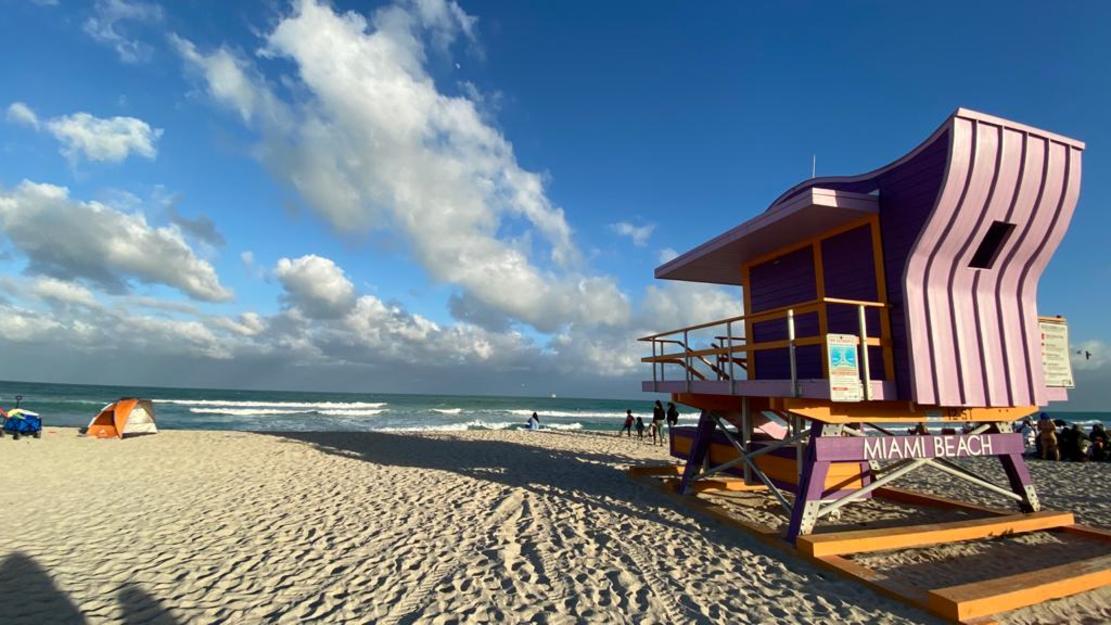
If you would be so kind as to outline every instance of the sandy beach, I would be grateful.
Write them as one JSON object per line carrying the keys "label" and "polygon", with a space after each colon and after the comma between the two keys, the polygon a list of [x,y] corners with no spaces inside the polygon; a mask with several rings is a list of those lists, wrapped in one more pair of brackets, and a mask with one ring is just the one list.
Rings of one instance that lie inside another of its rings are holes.
{"label": "sandy beach", "polygon": [[[739,532],[675,505],[665,495],[630,481],[621,470],[629,464],[667,460],[664,449],[607,434],[503,431],[442,434],[322,433],[267,433],[173,431],[121,441],[89,441],[68,428],[48,428],[43,440],[0,441],[5,476],[0,507],[0,623],[497,623],[934,623],[929,616],[773,550]],[[1045,506],[1076,511],[1080,522],[1111,527],[1111,500],[1105,495],[1111,464],[1031,464]],[[1111,592],[1103,590],[1015,612],[1008,623],[1095,623],[1111,621]],[[942,557],[921,549],[919,554],[870,555],[869,565],[896,571]],[[916,485],[954,496],[963,488],[928,477]],[[1054,558],[1054,546],[1030,546],[1040,558]]]}

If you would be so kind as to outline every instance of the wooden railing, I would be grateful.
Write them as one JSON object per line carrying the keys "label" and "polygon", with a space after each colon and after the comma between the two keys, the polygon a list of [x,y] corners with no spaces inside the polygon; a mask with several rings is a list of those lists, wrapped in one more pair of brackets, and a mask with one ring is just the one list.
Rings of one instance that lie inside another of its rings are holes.
{"label": "wooden railing", "polygon": [[[817,336],[796,337],[796,315],[824,312],[831,306],[848,306],[857,308],[860,364],[865,399],[871,399],[869,347],[881,347],[886,350],[885,361],[890,362],[890,342],[885,338],[869,337],[866,311],[870,308],[880,309],[880,315],[887,315],[886,306],[880,302],[853,300],[825,297],[801,303],[699,324],[642,337],[637,340],[652,343],[652,355],[642,358],[642,362],[651,363],[653,367],[653,382],[667,381],[667,364],[682,367],[688,391],[693,380],[713,379],[730,382],[731,390],[735,389],[738,367],[748,374],[751,353],[765,350],[788,349],[791,386],[796,397],[799,393],[796,353],[796,348],[811,345],[825,345],[825,327],[820,327]],[[743,324],[750,328],[752,324],[774,321],[778,319],[785,321],[787,339],[750,343],[745,336],[737,336],[732,332],[736,324]],[[691,333],[724,326],[724,333],[715,333],[709,347],[694,349],[690,347]],[[680,350],[668,352],[668,346],[677,346]],[[828,314],[821,314],[820,318],[825,319]]]}

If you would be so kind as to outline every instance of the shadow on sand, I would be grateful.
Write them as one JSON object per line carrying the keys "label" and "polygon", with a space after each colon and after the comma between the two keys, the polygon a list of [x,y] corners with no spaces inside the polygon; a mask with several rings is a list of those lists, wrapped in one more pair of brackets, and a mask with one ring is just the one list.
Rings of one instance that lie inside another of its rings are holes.
{"label": "shadow on sand", "polygon": [[[19,551],[6,556],[0,563],[0,624],[11,625],[25,623],[29,625],[85,625],[88,621],[68,595],[56,586],[47,571],[32,558]],[[143,590],[135,583],[128,583],[119,589],[116,597],[119,605],[119,622],[128,625],[180,625],[178,621],[162,606],[161,602]]]}
{"label": "shadow on sand", "polygon": [[[519,488],[663,525],[678,526],[655,512],[661,508],[668,508],[699,523],[704,537],[721,546],[739,547],[784,561],[792,568],[806,567],[815,579],[828,576],[800,560],[794,561],[734,528],[727,527],[690,509],[679,506],[658,492],[644,488],[629,479],[619,467],[640,461],[624,455],[558,450],[508,441],[443,438],[405,435],[380,432],[258,432],[296,443],[308,444],[322,452],[381,465],[445,471],[514,488]],[[884,599],[881,604],[886,610],[916,622],[940,623],[925,613]],[[581,472],[566,470],[577,463],[593,464],[591,479],[583,481]],[[546,432],[539,436],[585,436]],[[823,592],[819,586],[810,588],[810,592]]]}
{"label": "shadow on sand", "polygon": [[179,625],[179,621],[165,608],[159,600],[145,591],[137,583],[128,583],[118,590],[117,600],[122,612],[121,622],[127,625]]}
{"label": "shadow on sand", "polygon": [[79,610],[66,594],[57,587],[47,572],[32,558],[19,551],[6,556],[0,564],[0,623],[8,624],[23,623],[48,623],[60,625],[83,624],[87,621]]}

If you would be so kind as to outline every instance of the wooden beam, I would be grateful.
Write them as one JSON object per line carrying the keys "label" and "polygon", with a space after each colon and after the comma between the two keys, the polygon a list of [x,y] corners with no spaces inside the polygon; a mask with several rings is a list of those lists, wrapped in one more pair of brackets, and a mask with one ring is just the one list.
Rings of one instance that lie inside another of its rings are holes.
{"label": "wooden beam", "polygon": [[626,474],[633,477],[640,476],[681,475],[684,466],[676,464],[668,464],[666,465],[636,466],[626,468]]}
{"label": "wooden beam", "polygon": [[813,557],[819,557],[919,547],[943,543],[992,537],[1050,529],[1073,524],[1074,518],[1071,512],[1042,511],[1028,514],[1018,514],[960,521],[819,534],[800,536],[797,540],[797,546],[803,554]]}
{"label": "wooden beam", "polygon": [[[726,479],[700,479],[691,483],[691,487],[694,492],[717,491],[740,492],[758,492],[768,490],[763,484],[746,484],[743,479]],[[680,480],[676,478],[670,478],[663,481],[671,488],[677,488]]]}
{"label": "wooden beam", "polygon": [[1020,419],[1037,411],[1037,406],[989,408],[980,407],[968,408],[953,408],[915,405],[900,401],[867,402],[853,403],[801,398],[785,398],[781,401],[783,409],[801,416],[827,423],[890,423],[933,421],[944,422],[1008,422]]}
{"label": "wooden beam", "polygon": [[962,621],[1023,607],[1095,589],[1111,583],[1111,554],[1010,576],[928,591],[928,601],[930,610],[947,618]]}

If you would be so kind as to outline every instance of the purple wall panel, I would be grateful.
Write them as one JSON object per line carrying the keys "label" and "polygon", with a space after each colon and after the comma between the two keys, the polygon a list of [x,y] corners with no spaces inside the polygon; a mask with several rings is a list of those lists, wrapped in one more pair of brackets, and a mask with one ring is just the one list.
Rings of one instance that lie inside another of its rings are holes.
{"label": "purple wall panel", "polygon": [[[870,226],[863,226],[823,240],[821,245],[826,297],[878,301]],[[829,333],[859,334],[858,308],[852,306],[830,305],[827,310],[827,325]],[[887,379],[880,347],[869,348],[870,370],[873,379]],[[881,337],[880,310],[874,308],[866,310],[867,335],[874,337]]]}
{"label": "purple wall panel", "polygon": [[[756,312],[814,300],[817,296],[812,249],[807,247],[750,268],[749,281],[750,312]],[[755,352],[754,359],[756,366],[756,379],[790,379],[788,350],[783,349]],[[753,324],[752,343],[787,339],[786,317]],[[796,364],[799,378],[821,378],[821,365],[819,350],[812,348],[799,348],[796,353]],[[796,316],[796,337],[816,336],[819,330],[816,313]]]}

